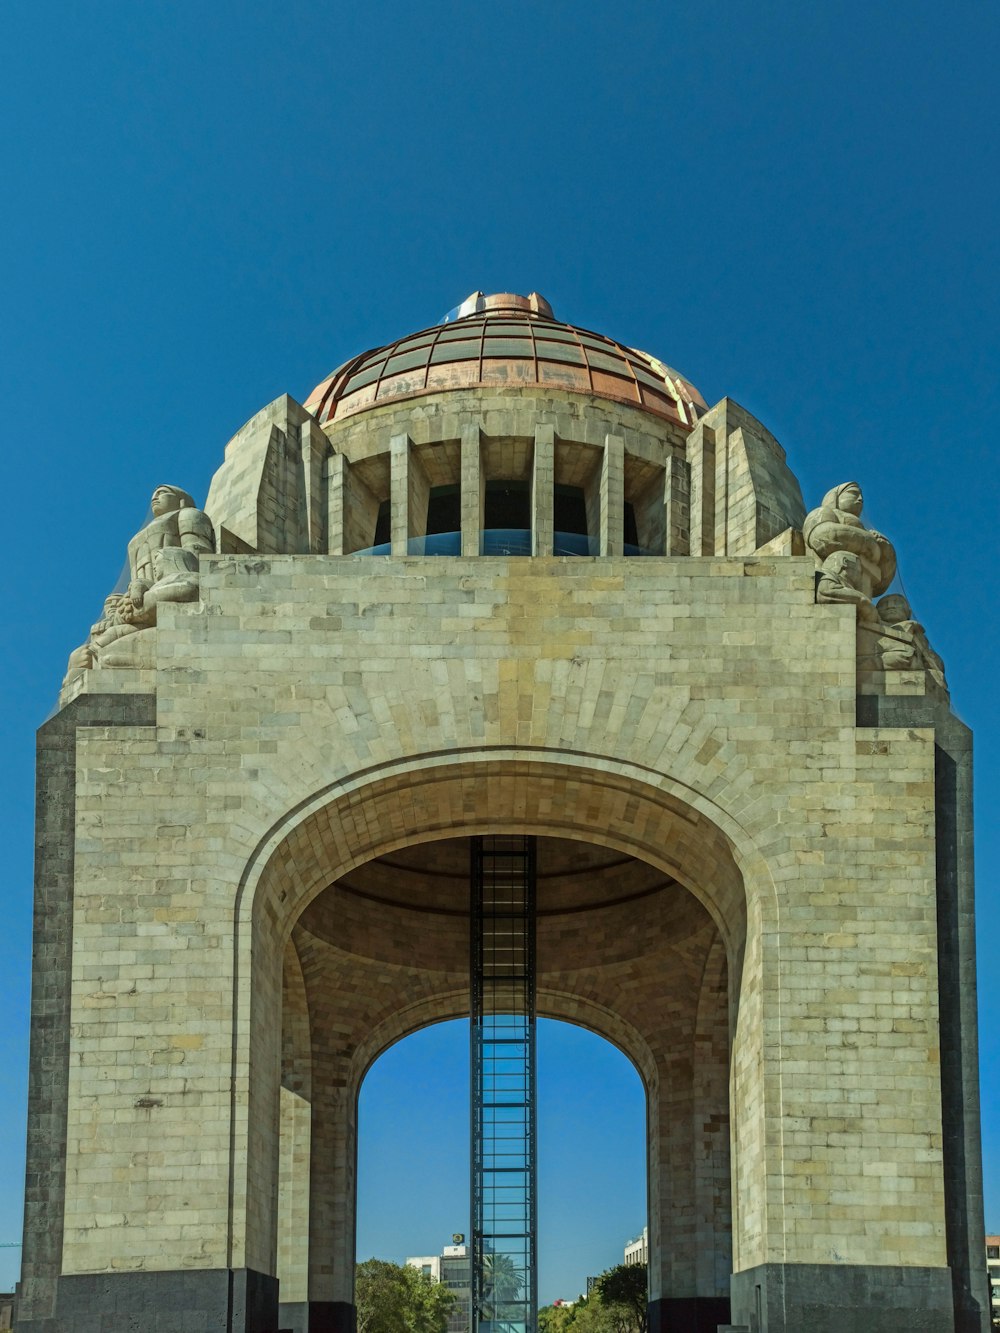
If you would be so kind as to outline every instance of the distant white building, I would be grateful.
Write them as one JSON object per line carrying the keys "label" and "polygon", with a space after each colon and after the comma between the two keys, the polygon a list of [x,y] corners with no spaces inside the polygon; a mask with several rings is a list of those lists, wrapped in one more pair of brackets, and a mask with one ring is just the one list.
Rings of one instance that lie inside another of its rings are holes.
{"label": "distant white building", "polygon": [[630,1265],[642,1264],[648,1266],[648,1226],[644,1226],[641,1234],[626,1244],[624,1251],[624,1265]]}
{"label": "distant white building", "polygon": [[434,1281],[443,1283],[456,1296],[456,1303],[452,1308],[448,1321],[447,1333],[469,1333],[471,1318],[471,1262],[470,1249],[462,1237],[461,1242],[444,1246],[440,1255],[406,1257],[405,1264],[418,1269]]}
{"label": "distant white building", "polygon": [[440,1270],[441,1256],[437,1255],[430,1256],[411,1256],[406,1258],[405,1265],[419,1270],[436,1282],[440,1281]]}
{"label": "distant white building", "polygon": [[985,1236],[986,1244],[986,1255],[987,1269],[990,1286],[991,1312],[991,1317],[994,1323],[1000,1318],[1000,1235],[990,1234]]}

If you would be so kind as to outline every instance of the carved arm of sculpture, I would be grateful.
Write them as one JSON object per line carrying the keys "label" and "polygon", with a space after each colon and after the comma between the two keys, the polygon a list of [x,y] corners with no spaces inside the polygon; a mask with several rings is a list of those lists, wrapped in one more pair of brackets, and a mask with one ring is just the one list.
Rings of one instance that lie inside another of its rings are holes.
{"label": "carved arm of sculpture", "polygon": [[178,532],[181,548],[196,555],[215,553],[215,537],[213,525],[207,514],[196,508],[183,508],[177,514]]}

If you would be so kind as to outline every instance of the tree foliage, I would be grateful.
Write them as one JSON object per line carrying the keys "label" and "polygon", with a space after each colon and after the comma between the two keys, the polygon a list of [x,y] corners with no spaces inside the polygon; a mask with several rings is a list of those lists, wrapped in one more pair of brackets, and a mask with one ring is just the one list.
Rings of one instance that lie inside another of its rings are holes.
{"label": "tree foliage", "polygon": [[589,1297],[581,1299],[571,1306],[548,1306],[540,1309],[538,1317],[539,1333],[647,1333],[647,1266],[641,1265],[621,1265],[608,1270],[597,1279]]}
{"label": "tree foliage", "polygon": [[648,1278],[646,1266],[642,1264],[620,1264],[604,1273],[597,1279],[596,1288],[601,1304],[608,1312],[613,1323],[615,1333],[647,1333]]}
{"label": "tree foliage", "polygon": [[[539,1333],[568,1333],[571,1326],[576,1327],[575,1321],[583,1306],[587,1304],[585,1297],[573,1305],[553,1305],[541,1307],[538,1312],[538,1327]],[[584,1333],[582,1324],[576,1333]]]}
{"label": "tree foliage", "polygon": [[452,1292],[417,1269],[372,1258],[356,1266],[355,1295],[358,1333],[446,1333],[448,1314],[456,1299]]}

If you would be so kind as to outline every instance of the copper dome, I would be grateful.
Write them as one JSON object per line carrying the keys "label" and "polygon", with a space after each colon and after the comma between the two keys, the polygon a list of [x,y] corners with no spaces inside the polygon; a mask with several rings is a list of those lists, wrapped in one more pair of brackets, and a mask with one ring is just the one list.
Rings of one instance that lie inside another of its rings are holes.
{"label": "copper dome", "polygon": [[697,388],[657,359],[600,334],[556,321],[544,297],[475,293],[436,325],[360,355],[338,368],[312,391],[304,404],[324,424],[391,400],[475,386],[524,387],[538,385],[621,401],[690,427],[707,407]]}

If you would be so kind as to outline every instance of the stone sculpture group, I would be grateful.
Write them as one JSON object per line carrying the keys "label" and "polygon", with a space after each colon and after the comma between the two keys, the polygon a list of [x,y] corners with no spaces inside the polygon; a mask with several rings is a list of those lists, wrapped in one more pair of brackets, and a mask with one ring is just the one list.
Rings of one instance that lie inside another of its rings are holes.
{"label": "stone sculpture group", "polygon": [[[941,688],[946,688],[943,661],[930,647],[923,626],[912,618],[912,609],[904,595],[886,592],[896,574],[896,553],[886,536],[861,523],[863,496],[858,482],[846,482],[828,490],[819,507],[807,514],[803,527],[803,539],[818,561],[817,601],[821,603],[850,603],[856,607],[859,627],[859,654],[875,658],[874,664],[884,670],[924,670]],[[866,653],[867,641],[874,635],[875,643]]]}
{"label": "stone sculpture group", "polygon": [[69,659],[67,683],[88,668],[133,664],[133,655],[115,648],[125,639],[156,624],[158,604],[169,602],[190,602],[199,599],[199,556],[216,551],[213,524],[188,493],[175,486],[159,485],[151,496],[152,519],[128,543],[129,584],[126,593],[114,593],[106,597],[101,617],[92,627],[87,642],[74,650]]}

